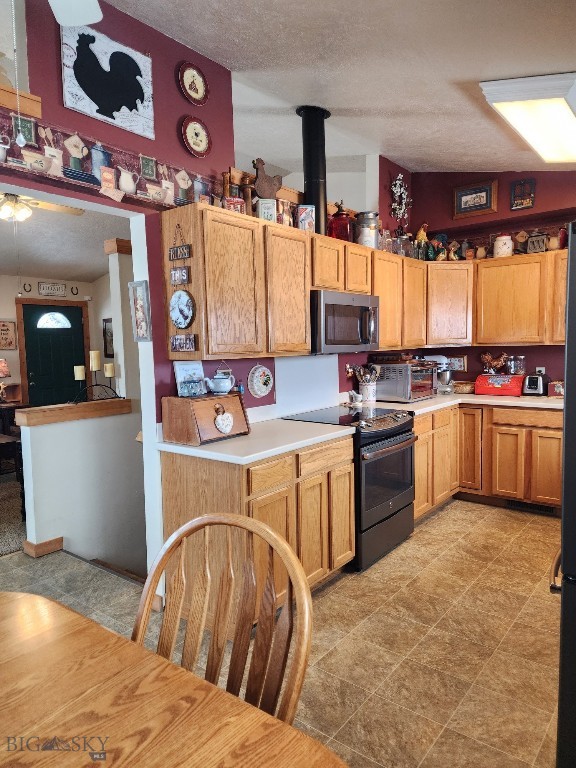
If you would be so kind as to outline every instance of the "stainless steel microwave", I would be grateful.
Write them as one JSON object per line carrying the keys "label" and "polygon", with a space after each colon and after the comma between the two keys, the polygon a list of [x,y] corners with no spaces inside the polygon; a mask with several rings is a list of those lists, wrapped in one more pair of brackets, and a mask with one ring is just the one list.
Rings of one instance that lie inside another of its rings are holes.
{"label": "stainless steel microwave", "polygon": [[378,346],[378,327],[379,297],[369,295],[319,290],[311,290],[312,354],[325,354],[376,350]]}

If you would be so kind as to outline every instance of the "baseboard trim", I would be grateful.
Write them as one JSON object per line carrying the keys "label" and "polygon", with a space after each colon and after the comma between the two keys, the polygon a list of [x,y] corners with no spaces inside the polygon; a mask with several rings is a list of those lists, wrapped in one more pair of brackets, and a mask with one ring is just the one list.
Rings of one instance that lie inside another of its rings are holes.
{"label": "baseboard trim", "polygon": [[27,540],[24,541],[23,548],[24,553],[30,557],[37,558],[63,549],[63,537],[57,538],[38,543],[33,543]]}

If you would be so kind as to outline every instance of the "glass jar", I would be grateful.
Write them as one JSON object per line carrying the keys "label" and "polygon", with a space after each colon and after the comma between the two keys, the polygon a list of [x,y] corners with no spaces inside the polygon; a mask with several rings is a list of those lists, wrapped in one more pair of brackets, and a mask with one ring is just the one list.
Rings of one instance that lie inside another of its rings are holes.
{"label": "glass jar", "polygon": [[333,215],[329,221],[327,231],[328,236],[344,240],[349,242],[351,240],[352,228],[350,216],[343,206],[343,200],[337,205],[337,211]]}
{"label": "glass jar", "polygon": [[355,222],[355,242],[376,249],[378,248],[378,212],[370,211],[356,213]]}
{"label": "glass jar", "polygon": [[507,359],[506,364],[506,369],[508,374],[513,375],[526,375],[526,370],[525,355],[518,355],[516,356],[511,356]]}

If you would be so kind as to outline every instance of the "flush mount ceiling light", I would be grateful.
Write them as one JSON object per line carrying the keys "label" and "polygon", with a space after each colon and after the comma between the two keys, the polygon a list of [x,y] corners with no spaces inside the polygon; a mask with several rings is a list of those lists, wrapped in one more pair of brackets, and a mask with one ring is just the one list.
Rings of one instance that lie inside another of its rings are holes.
{"label": "flush mount ceiling light", "polygon": [[0,204],[0,220],[22,222],[29,218],[32,214],[32,209],[25,203],[19,200],[18,196],[6,194]]}
{"label": "flush mount ceiling light", "polygon": [[484,82],[479,83],[488,102],[528,143],[546,162],[553,163],[576,162],[576,73],[558,74]]}
{"label": "flush mount ceiling light", "polygon": [[96,23],[102,20],[103,16],[98,0],[48,0],[57,22],[62,26],[82,26]]}

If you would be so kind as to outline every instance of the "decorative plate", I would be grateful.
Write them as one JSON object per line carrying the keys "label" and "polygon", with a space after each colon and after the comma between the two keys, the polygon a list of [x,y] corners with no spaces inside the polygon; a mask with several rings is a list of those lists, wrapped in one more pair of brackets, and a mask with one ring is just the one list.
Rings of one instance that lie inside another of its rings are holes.
{"label": "decorative plate", "polygon": [[209,94],[209,88],[205,76],[199,67],[188,62],[184,62],[180,67],[178,74],[178,79],[181,90],[186,99],[197,106],[201,106],[207,101]]}
{"label": "decorative plate", "polygon": [[261,398],[267,395],[272,389],[274,381],[270,369],[262,365],[257,365],[251,369],[247,381],[249,392],[256,398]]}
{"label": "decorative plate", "polygon": [[184,143],[188,151],[194,156],[200,158],[204,158],[210,153],[212,145],[212,141],[207,127],[200,119],[190,116],[184,119],[182,126],[182,135]]}
{"label": "decorative plate", "polygon": [[172,296],[170,300],[169,309],[170,318],[177,329],[185,329],[189,327],[194,319],[195,311],[195,306],[193,297],[188,291],[182,290],[177,290]]}

